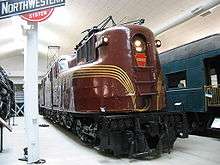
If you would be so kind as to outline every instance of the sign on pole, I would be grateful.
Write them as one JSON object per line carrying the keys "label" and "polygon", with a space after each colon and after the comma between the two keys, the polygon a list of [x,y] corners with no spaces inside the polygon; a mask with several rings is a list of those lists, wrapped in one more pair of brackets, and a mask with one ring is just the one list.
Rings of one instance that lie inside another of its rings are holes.
{"label": "sign on pole", "polygon": [[27,13],[34,12],[42,10],[57,7],[66,5],[65,4],[65,0],[0,0],[0,19],[2,19],[10,17]]}

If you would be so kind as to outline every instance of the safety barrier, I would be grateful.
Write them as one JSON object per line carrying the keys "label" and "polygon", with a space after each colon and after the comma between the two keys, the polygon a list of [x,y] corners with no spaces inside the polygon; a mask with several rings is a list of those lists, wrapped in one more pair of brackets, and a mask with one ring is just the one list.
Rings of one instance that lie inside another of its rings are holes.
{"label": "safety barrier", "polygon": [[23,116],[24,114],[24,93],[22,92],[15,92],[15,110],[11,110],[14,111],[11,113],[15,114],[12,116]]}

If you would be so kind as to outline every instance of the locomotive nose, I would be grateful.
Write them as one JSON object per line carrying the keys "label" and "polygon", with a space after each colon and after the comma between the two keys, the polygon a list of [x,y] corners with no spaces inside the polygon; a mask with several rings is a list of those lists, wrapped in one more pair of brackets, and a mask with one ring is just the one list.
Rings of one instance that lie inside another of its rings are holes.
{"label": "locomotive nose", "polygon": [[165,106],[162,100],[160,99],[162,95],[160,97],[160,92],[164,94],[164,90],[162,86],[163,85],[162,80],[162,76],[160,79],[157,77],[160,77],[161,73],[157,56],[156,51],[156,46],[157,46],[155,42],[154,37],[151,36],[151,33],[148,34],[144,33],[135,33],[137,34],[133,34],[133,36],[131,40],[132,57],[132,65],[134,81],[134,84],[136,88],[136,102],[137,110],[144,111],[151,109],[156,109],[158,110]]}

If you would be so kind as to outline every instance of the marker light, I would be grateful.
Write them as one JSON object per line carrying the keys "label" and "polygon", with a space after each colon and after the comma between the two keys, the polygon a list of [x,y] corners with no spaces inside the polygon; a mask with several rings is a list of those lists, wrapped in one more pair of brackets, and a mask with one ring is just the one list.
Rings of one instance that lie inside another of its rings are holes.
{"label": "marker light", "polygon": [[106,44],[107,43],[109,39],[106,37],[104,37],[103,40]]}
{"label": "marker light", "polygon": [[102,46],[104,46],[108,45],[109,41],[109,38],[105,36],[101,36],[103,37],[99,38],[95,44],[95,47],[98,48]]}
{"label": "marker light", "polygon": [[161,41],[159,40],[155,40],[155,44],[157,48],[161,47]]}

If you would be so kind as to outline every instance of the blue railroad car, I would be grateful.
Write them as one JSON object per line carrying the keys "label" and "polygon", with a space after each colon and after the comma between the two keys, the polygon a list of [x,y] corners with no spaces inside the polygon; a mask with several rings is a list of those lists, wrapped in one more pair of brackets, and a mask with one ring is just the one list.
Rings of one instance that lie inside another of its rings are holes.
{"label": "blue railroad car", "polygon": [[220,34],[215,34],[187,44],[178,47],[167,51],[160,54],[160,60],[164,74],[166,83],[167,91],[166,90],[167,98],[167,111],[182,111],[187,113],[190,129],[195,133],[209,134],[215,130],[219,130],[218,128],[220,116],[220,48]]}

